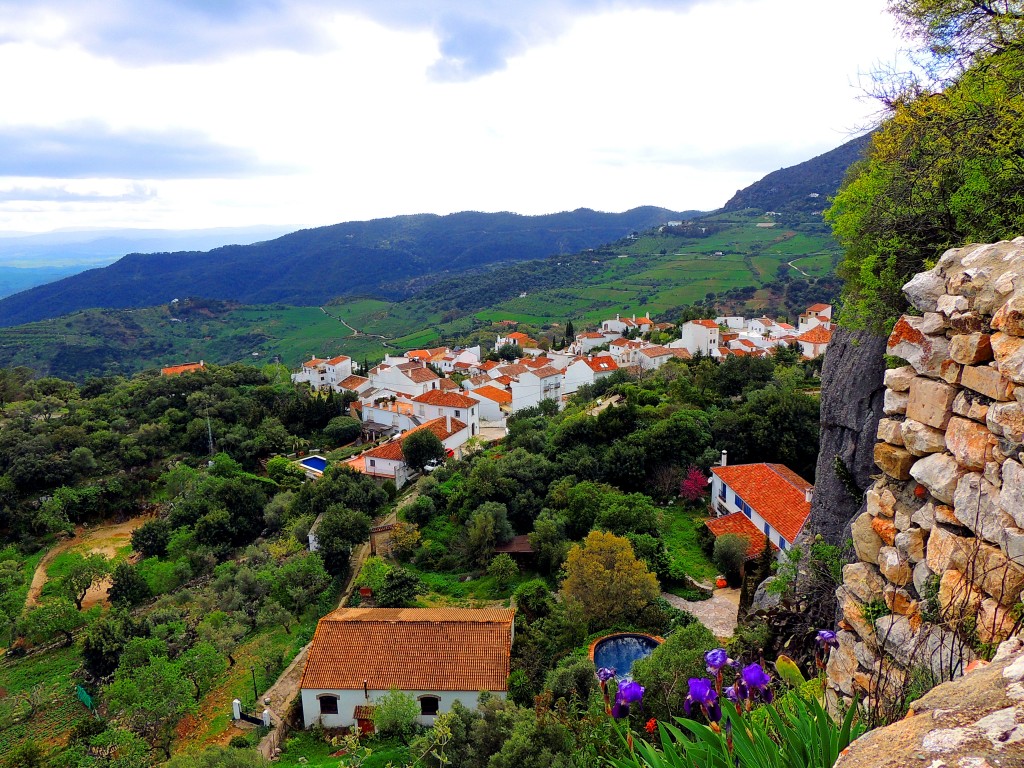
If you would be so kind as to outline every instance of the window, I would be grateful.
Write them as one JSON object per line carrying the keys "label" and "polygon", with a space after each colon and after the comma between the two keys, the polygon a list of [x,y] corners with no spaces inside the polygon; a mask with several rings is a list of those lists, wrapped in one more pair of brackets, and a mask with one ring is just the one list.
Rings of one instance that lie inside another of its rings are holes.
{"label": "window", "polygon": [[727,487],[722,483],[719,490],[719,495],[722,500],[725,501],[727,500]]}
{"label": "window", "polygon": [[769,525],[766,521],[764,524],[764,532],[767,536],[770,532],[770,527]]}
{"label": "window", "polygon": [[434,716],[438,714],[440,701],[439,697],[433,696],[424,696],[419,699],[420,702],[421,716]]}
{"label": "window", "polygon": [[338,714],[338,709],[339,697],[331,695],[323,695],[318,697],[320,705],[320,715],[334,715]]}
{"label": "window", "polygon": [[455,413],[455,418],[461,418],[461,412],[460,410],[456,410]]}
{"label": "window", "polygon": [[370,466],[375,466],[375,461],[376,460],[372,459],[370,461]]}

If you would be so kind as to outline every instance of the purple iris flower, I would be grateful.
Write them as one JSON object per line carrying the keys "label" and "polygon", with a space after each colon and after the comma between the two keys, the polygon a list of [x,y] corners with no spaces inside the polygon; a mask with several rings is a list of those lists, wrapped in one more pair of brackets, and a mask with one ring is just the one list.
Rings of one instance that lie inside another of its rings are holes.
{"label": "purple iris flower", "polygon": [[824,650],[829,647],[834,648],[839,648],[839,643],[835,632],[828,630],[820,630],[817,634],[815,641],[820,649]]}
{"label": "purple iris flower", "polygon": [[615,668],[606,668],[602,667],[602,668],[597,669],[596,675],[599,680],[604,683],[611,679],[615,676]]}
{"label": "purple iris flower", "polygon": [[618,687],[616,694],[615,701],[611,709],[612,716],[617,719],[627,716],[629,713],[631,705],[641,703],[645,688],[635,681],[624,681]]}
{"label": "purple iris flower", "polygon": [[690,678],[688,694],[683,704],[684,710],[688,716],[691,715],[691,709],[694,705],[698,707],[708,720],[712,722],[718,722],[722,715],[717,693],[714,689],[712,682],[705,678]]}
{"label": "purple iris flower", "polygon": [[732,662],[726,650],[721,648],[717,648],[706,653],[705,658],[708,673],[714,675],[718,675],[722,670],[726,666]]}
{"label": "purple iris flower", "polygon": [[751,701],[761,701],[769,704],[773,699],[773,694],[770,687],[771,679],[760,664],[754,663],[743,668],[737,682],[742,682],[744,693],[743,698],[747,698]]}

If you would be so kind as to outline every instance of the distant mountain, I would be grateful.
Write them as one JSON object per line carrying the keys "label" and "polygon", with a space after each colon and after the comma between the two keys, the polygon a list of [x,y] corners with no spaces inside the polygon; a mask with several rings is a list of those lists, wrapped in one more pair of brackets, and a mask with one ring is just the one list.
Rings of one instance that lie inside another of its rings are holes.
{"label": "distant mountain", "polygon": [[746,188],[738,191],[724,206],[725,211],[752,208],[760,210],[793,213],[811,213],[827,207],[827,198],[836,193],[849,167],[863,157],[871,137],[869,133],[852,140],[835,149],[794,166],[773,172]]}
{"label": "distant mountain", "polygon": [[207,252],[194,251],[144,254],[131,254],[106,267],[90,270],[0,300],[0,325],[8,326],[62,315],[92,307],[125,308],[152,306],[191,296],[253,304],[282,303],[303,306],[317,305],[342,295],[375,295],[399,300],[451,274],[498,264],[578,252],[697,212],[678,213],[655,207],[641,207],[622,213],[603,213],[586,209],[541,216],[523,216],[512,213],[465,212],[443,216],[425,214],[355,222],[298,231],[276,239],[249,245],[224,246]]}

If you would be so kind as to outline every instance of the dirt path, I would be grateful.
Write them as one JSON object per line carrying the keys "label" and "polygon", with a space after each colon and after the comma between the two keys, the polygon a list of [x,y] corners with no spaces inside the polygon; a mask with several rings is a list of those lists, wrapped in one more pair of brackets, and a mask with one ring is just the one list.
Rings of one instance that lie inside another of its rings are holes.
{"label": "dirt path", "polygon": [[802,258],[808,258],[806,257],[799,257],[788,262],[787,261],[788,266],[799,272],[806,277],[810,277],[810,275],[801,268],[796,266],[794,262]]}
{"label": "dirt path", "polygon": [[[81,549],[84,555],[94,552],[100,553],[109,559],[115,555],[119,547],[129,543],[132,532],[151,518],[147,516],[140,516],[121,523],[88,528],[78,526],[75,531],[75,536],[61,541],[45,554],[38,564],[33,576],[26,599],[25,612],[36,606],[43,589],[48,580],[47,571],[49,566],[56,557],[64,552],[74,549]],[[106,591],[111,585],[108,579],[91,587],[83,602],[83,609],[105,601]]]}
{"label": "dirt path", "polygon": [[710,599],[703,601],[692,602],[668,593],[663,593],[662,597],[673,606],[687,611],[692,614],[702,623],[719,639],[723,640],[732,637],[738,622],[739,589],[715,589]]}

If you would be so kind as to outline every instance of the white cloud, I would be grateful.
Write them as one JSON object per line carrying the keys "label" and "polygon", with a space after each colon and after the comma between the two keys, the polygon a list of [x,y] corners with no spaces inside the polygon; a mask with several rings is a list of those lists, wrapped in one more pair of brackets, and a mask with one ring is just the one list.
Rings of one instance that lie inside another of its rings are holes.
{"label": "white cloud", "polygon": [[[677,209],[714,207],[765,173],[836,147],[864,126],[874,106],[858,99],[857,74],[894,55],[898,41],[880,0],[849,6],[805,0],[730,0],[726,2],[624,2],[568,0],[518,4],[503,22],[513,44],[490,38],[491,53],[451,42],[502,19],[503,2],[386,3],[331,2],[227,4],[220,16],[156,2],[153,18],[132,12],[132,3],[74,5],[55,1],[46,13],[11,13],[0,25],[0,71],[27,73],[0,81],[0,136],[60,137],[85,154],[90,144],[71,141],[75,126],[88,125],[106,141],[88,165],[66,165],[68,179],[106,162],[91,174],[143,185],[157,196],[129,204],[79,204],[24,214],[0,209],[0,228],[33,229],[78,225],[232,226],[261,222],[307,226],[402,213],[475,209],[540,213],[586,206],[614,211],[648,203]],[[118,30],[131,30],[136,45],[154,41],[154,27],[162,17],[174,41],[179,26],[201,17],[210,27],[176,56],[134,57],[126,47],[104,55],[99,46]],[[468,80],[439,78],[461,49]],[[43,177],[60,179],[59,164],[52,164]],[[217,44],[210,29],[230,38]],[[68,9],[95,9],[97,17]]]}

